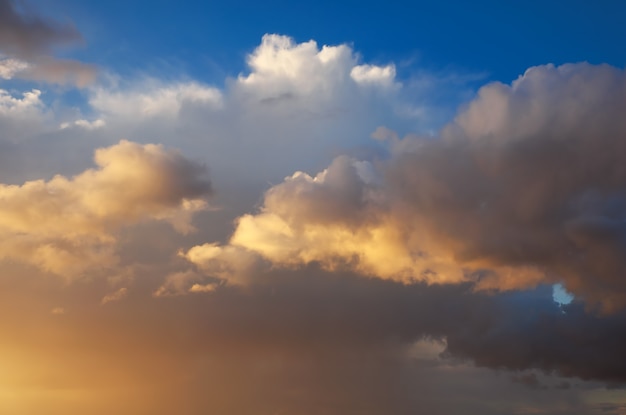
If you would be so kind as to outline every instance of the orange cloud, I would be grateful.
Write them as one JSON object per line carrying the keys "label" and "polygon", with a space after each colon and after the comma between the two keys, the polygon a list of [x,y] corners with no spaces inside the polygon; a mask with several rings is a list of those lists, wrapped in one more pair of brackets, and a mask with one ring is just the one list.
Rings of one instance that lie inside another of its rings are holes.
{"label": "orange cloud", "polygon": [[185,233],[193,230],[190,220],[193,213],[206,207],[206,198],[211,192],[211,185],[204,166],[186,159],[179,153],[154,144],[141,145],[124,140],[110,147],[98,149],[95,153],[97,168],[87,170],[73,177],[56,176],[49,181],[39,180],[27,182],[21,185],[0,185],[0,236],[0,258],[11,258],[30,263],[45,270],[71,279],[84,274],[87,269],[105,269],[113,267],[118,262],[115,250],[116,232],[120,229],[146,220],[161,220],[170,222],[178,231]]}

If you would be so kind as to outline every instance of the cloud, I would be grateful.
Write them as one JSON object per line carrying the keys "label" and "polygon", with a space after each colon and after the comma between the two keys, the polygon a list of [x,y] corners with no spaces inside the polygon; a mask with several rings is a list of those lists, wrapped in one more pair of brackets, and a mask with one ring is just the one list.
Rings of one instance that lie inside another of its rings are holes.
{"label": "cloud", "polygon": [[626,316],[623,311],[607,317],[603,317],[586,312],[582,303],[576,302],[561,307],[549,299],[550,289],[546,287],[538,292],[533,293],[517,292],[490,298],[480,307],[472,307],[473,318],[463,320],[463,324],[446,335],[447,343],[446,356],[470,359],[480,366],[510,370],[539,369],[547,373],[557,373],[562,376],[601,380],[609,384],[623,384],[626,380],[626,367],[617,356],[626,344],[626,338],[618,328],[624,324]]}
{"label": "cloud", "polygon": [[[475,291],[470,284],[429,285],[422,283],[407,285],[387,280],[363,278],[357,275],[343,272],[325,272],[313,265],[298,270],[272,269],[257,269],[255,279],[243,290],[221,286],[215,282],[208,284],[210,296],[176,297],[180,304],[189,300],[189,307],[194,308],[201,302],[207,307],[202,315],[197,317],[213,339],[221,338],[232,348],[244,351],[250,347],[259,352],[304,354],[313,353],[321,359],[328,354],[352,354],[401,356],[412,351],[415,343],[425,338],[444,342],[440,365],[452,365],[467,361],[480,367],[514,372],[515,380],[527,386],[558,387],[558,376],[589,381],[593,380],[615,385],[626,382],[626,365],[620,363],[620,357],[626,341],[621,329],[626,319],[624,311],[603,317],[585,311],[584,304],[576,301],[563,307],[553,301],[551,286],[542,286],[536,289],[495,294]],[[202,292],[201,274],[177,274],[178,292]]]}
{"label": "cloud", "polygon": [[370,84],[383,86],[389,88],[394,86],[396,71],[394,65],[388,65],[384,67],[366,64],[364,65],[360,65],[353,67],[350,73],[351,78],[360,84]]}
{"label": "cloud", "polygon": [[117,290],[111,293],[104,296],[101,301],[101,305],[104,305],[111,302],[119,301],[126,297],[128,293],[128,289],[126,287],[122,287]]}
{"label": "cloud", "polygon": [[0,89],[0,115],[5,116],[9,116],[14,119],[17,118],[21,118],[26,115],[44,107],[40,99],[41,91],[34,88],[32,91],[23,93],[23,98],[16,98],[10,95],[8,91]]}
{"label": "cloud", "polygon": [[49,52],[53,46],[78,42],[82,41],[82,37],[75,27],[71,25],[49,21],[32,13],[20,13],[12,0],[1,0],[0,5],[0,49],[15,54],[25,56]]}
{"label": "cloud", "polygon": [[[186,294],[189,292],[193,292],[192,288],[197,285],[197,282],[203,279],[201,275],[193,271],[184,271],[182,272],[178,272],[168,275],[164,283],[153,292],[153,297],[166,297]],[[204,285],[210,285],[209,283]]]}
{"label": "cloud", "polygon": [[75,127],[82,128],[88,130],[93,130],[104,127],[106,125],[105,121],[101,119],[97,119],[93,121],[90,121],[82,119],[79,119],[72,122],[65,122],[60,125],[60,129],[65,129]]}
{"label": "cloud", "polygon": [[[437,355],[444,347],[457,347],[462,337],[469,341],[474,335],[491,348],[507,347],[513,357],[528,345],[535,348],[542,344],[541,330],[526,342],[520,342],[527,333],[524,329],[511,344],[504,343],[507,320],[529,329],[564,312],[552,302],[549,289],[506,298],[474,292],[467,286],[414,284],[410,286],[380,279],[366,279],[349,273],[322,271],[313,266],[297,271],[274,269],[256,276],[266,282],[242,290],[221,285],[211,292],[154,299],[147,295],[130,295],[123,301],[102,307],[93,298],[101,299],[97,284],[53,285],[54,278],[35,285],[32,279],[16,276],[12,292],[0,291],[0,310],[7,314],[24,316],[19,320],[29,324],[16,325],[12,319],[1,320],[0,327],[9,339],[18,339],[19,348],[3,348],[2,357],[10,362],[6,367],[23,367],[18,378],[13,375],[5,390],[19,392],[19,385],[31,385],[38,380],[35,403],[49,402],[48,413],[82,409],[88,402],[102,402],[101,413],[106,409],[126,414],[129,402],[136,412],[171,413],[177,407],[183,413],[216,410],[243,415],[252,412],[272,413],[274,410],[312,414],[324,411],[330,414],[383,413],[414,414],[416,410],[430,409],[430,413],[469,414],[515,413],[520,407],[537,407],[551,414],[591,414],[594,413],[583,400],[585,392],[600,385],[572,379],[570,389],[554,389],[564,379],[535,371],[538,380],[551,389],[531,389],[509,381],[510,376]],[[158,283],[165,270],[157,268],[140,271],[133,284],[133,293],[147,292]],[[63,304],[69,311],[61,320],[50,317],[36,322],[27,317],[38,311],[38,303]],[[566,336],[548,336],[545,343],[561,351],[574,347]],[[67,391],[79,387],[84,401],[62,399]],[[572,365],[585,366],[590,362],[562,353]],[[442,338],[456,333],[456,346],[450,346]],[[21,299],[14,296],[18,286],[26,289]],[[151,396],[151,399],[123,399],[124,396]],[[601,336],[595,346],[607,353],[611,348],[603,348]],[[566,319],[547,329],[562,329]],[[47,347],[41,349],[42,332],[46,334]],[[24,395],[15,394],[2,402],[11,402]],[[529,314],[527,307],[538,307],[539,312]],[[527,365],[542,364],[539,357]],[[9,375],[0,374],[0,385]],[[498,353],[500,362],[508,353]],[[62,392],[43,394],[56,389]]]}
{"label": "cloud", "polygon": [[0,233],[4,239],[0,244],[3,259],[12,258],[31,263],[45,270],[70,278],[81,276],[89,269],[113,267],[117,262],[115,251],[115,231],[145,220],[166,220],[182,233],[194,230],[190,223],[191,214],[206,207],[205,199],[212,191],[204,166],[186,159],[180,154],[157,145],[141,145],[123,140],[111,147],[98,149],[95,153],[96,169],[89,169],[71,178],[58,175],[48,181],[40,180],[30,181],[20,185],[0,185],[0,198],[3,202],[0,208]]}
{"label": "cloud", "polygon": [[297,45],[291,37],[272,34],[263,35],[262,44],[253,51],[248,57],[247,62],[251,70],[249,75],[240,75],[237,80],[244,90],[251,94],[276,96],[289,91],[300,94],[313,94],[328,97],[333,94],[332,85],[344,81],[347,74],[345,69],[354,65],[356,61],[348,45],[332,46],[325,46],[319,49],[317,43],[312,40]]}
{"label": "cloud", "polygon": [[[235,77],[226,79],[222,88],[187,79],[168,81],[154,79],[147,76],[129,80],[115,80],[89,89],[88,102],[91,115],[105,120],[111,134],[117,130],[136,142],[149,139],[164,142],[175,139],[174,145],[187,153],[203,153],[214,170],[224,172],[216,179],[251,183],[260,186],[268,181],[275,182],[294,170],[318,169],[339,153],[353,146],[362,146],[366,138],[377,125],[393,120],[405,124],[416,124],[415,119],[399,114],[399,105],[406,106],[416,96],[402,89],[391,64],[381,66],[365,63],[349,45],[318,45],[314,40],[298,43],[288,36],[265,35],[260,43],[247,57],[247,69]],[[356,67],[356,73],[369,74],[372,82],[358,82],[350,75]],[[246,172],[233,167],[247,165]],[[376,75],[379,81],[372,81]]]}
{"label": "cloud", "polygon": [[144,85],[133,90],[127,91],[113,91],[102,88],[97,88],[90,99],[90,103],[93,109],[104,115],[131,118],[135,123],[144,119],[152,119],[160,117],[176,118],[184,106],[196,104],[206,106],[208,110],[221,108],[222,102],[222,94],[218,89],[193,82],[168,85],[163,85],[155,81],[146,81]]}
{"label": "cloud", "polygon": [[80,88],[83,88],[91,84],[95,81],[97,74],[97,70],[96,66],[74,60],[45,57],[32,61],[33,63],[21,70],[15,72],[15,75],[23,79],[66,85],[74,85]]}
{"label": "cloud", "polygon": [[[40,134],[45,130],[45,126],[49,121],[51,117],[51,111],[45,104],[42,99],[42,91],[38,89],[33,89],[23,92],[19,95],[0,88],[0,127],[2,130],[2,135],[0,138],[0,144],[18,146],[32,137]],[[3,160],[2,164],[7,165],[11,163],[9,151],[6,147],[0,156]],[[3,171],[3,177],[9,175],[9,171]]]}
{"label": "cloud", "polygon": [[7,79],[15,77],[61,84],[73,84],[82,88],[95,80],[97,70],[95,66],[72,60],[56,59],[51,56],[55,47],[83,43],[83,37],[73,25],[67,23],[63,24],[49,20],[33,13],[27,9],[19,9],[20,4],[9,0],[0,0],[0,51],[10,57],[0,60],[0,77]]}
{"label": "cloud", "polygon": [[11,79],[18,73],[28,68],[30,66],[25,62],[17,59],[9,58],[0,58],[0,78],[5,79]]}
{"label": "cloud", "polygon": [[401,141],[391,135],[391,157],[371,163],[340,156],[325,170],[314,177],[300,171],[267,191],[260,212],[239,217],[230,245],[250,250],[279,266],[296,266],[316,262],[329,270],[344,267],[369,275],[409,282],[416,280],[437,283],[475,282],[478,288],[502,290],[532,288],[538,284],[562,282],[568,291],[605,311],[614,311],[626,305],[626,288],[621,277],[625,246],[626,162],[626,125],[619,114],[626,108],[626,76],[622,70],[607,66],[573,64],[557,67],[550,65],[532,68],[509,86],[497,82],[484,87],[438,138],[407,137]]}

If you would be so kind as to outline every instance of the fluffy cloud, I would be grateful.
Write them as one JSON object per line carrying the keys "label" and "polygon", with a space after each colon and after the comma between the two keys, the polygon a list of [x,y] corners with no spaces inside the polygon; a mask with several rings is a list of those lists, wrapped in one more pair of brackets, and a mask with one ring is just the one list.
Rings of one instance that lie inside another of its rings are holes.
{"label": "fluffy cloud", "polygon": [[388,88],[393,86],[396,74],[395,65],[388,65],[383,67],[365,64],[367,65],[359,65],[352,68],[350,75],[352,79],[361,84],[370,84],[375,85],[377,84]]}
{"label": "fluffy cloud", "polygon": [[[175,146],[185,152],[205,154],[213,170],[223,172],[215,177],[235,178],[239,181],[275,182],[296,169],[316,169],[328,163],[332,156],[346,148],[361,145],[372,130],[379,124],[393,120],[406,124],[414,124],[415,120],[399,114],[399,106],[407,105],[411,100],[396,79],[393,65],[379,66],[365,63],[349,45],[322,46],[313,41],[298,43],[286,36],[265,35],[261,43],[247,57],[247,70],[234,78],[227,78],[223,89],[189,80],[166,82],[154,79],[116,80],[90,89],[88,104],[93,116],[105,120],[110,135],[118,130],[131,140],[142,142],[147,137],[165,142],[175,137]],[[246,165],[246,172],[232,166]]]}
{"label": "fluffy cloud", "polygon": [[17,59],[9,58],[0,58],[0,78],[7,79],[12,79],[15,75],[15,74],[27,69],[29,65],[25,62]]}
{"label": "fluffy cloud", "polygon": [[117,145],[97,150],[94,158],[98,168],[88,170],[71,178],[56,176],[48,181],[40,180],[27,182],[21,185],[0,185],[0,234],[4,236],[0,245],[3,258],[14,258],[31,263],[45,270],[70,278],[83,275],[87,269],[110,268],[118,262],[115,252],[115,231],[145,220],[166,220],[183,233],[193,229],[190,223],[191,214],[207,206],[204,199],[212,191],[204,166],[188,160],[175,151],[168,151],[157,145],[141,145],[123,140]]}
{"label": "fluffy cloud", "polygon": [[13,119],[22,119],[34,113],[37,113],[43,108],[43,104],[40,99],[41,91],[36,89],[22,94],[22,98],[17,98],[11,95],[8,91],[0,89],[0,116]]}
{"label": "fluffy cloud", "polygon": [[555,67],[550,65],[530,69],[510,86],[498,83],[487,85],[442,133],[438,139],[413,137],[398,140],[391,134],[392,157],[371,164],[339,157],[328,169],[314,177],[298,172],[266,192],[261,212],[240,217],[230,243],[253,252],[280,266],[294,266],[317,262],[329,270],[344,266],[365,274],[408,282],[418,280],[433,283],[471,281],[486,289],[531,288],[542,282],[563,282],[569,291],[608,312],[626,306],[626,286],[621,275],[624,264],[626,159],[626,124],[620,115],[626,107],[626,74],[612,67],[580,64]]}
{"label": "fluffy cloud", "polygon": [[262,42],[246,60],[251,71],[249,75],[240,75],[237,80],[240,88],[245,89],[245,93],[271,97],[279,97],[288,94],[316,96],[321,100],[340,97],[355,86],[375,85],[383,89],[393,89],[402,85],[396,80],[395,64],[381,66],[370,64],[360,64],[359,59],[351,48],[345,44],[334,46],[323,45],[320,49],[314,40],[297,44],[290,37],[273,34],[263,36]]}
{"label": "fluffy cloud", "polygon": [[[12,147],[16,147],[33,137],[39,135],[46,130],[46,126],[52,117],[50,109],[48,109],[42,99],[42,91],[38,89],[33,89],[17,94],[0,88],[0,128],[3,132],[0,136],[0,146],[5,147],[0,154],[0,159],[5,166],[11,163],[12,154],[11,153]],[[3,177],[9,176],[11,172],[3,171]]]}

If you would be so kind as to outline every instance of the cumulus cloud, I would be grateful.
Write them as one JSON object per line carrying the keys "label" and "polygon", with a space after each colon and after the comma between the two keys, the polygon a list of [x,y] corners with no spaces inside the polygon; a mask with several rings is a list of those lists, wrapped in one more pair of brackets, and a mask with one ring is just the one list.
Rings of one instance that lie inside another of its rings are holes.
{"label": "cumulus cloud", "polygon": [[366,64],[364,65],[359,65],[352,68],[350,75],[352,79],[361,84],[367,84],[378,85],[389,88],[394,86],[396,71],[394,65],[388,65],[384,67]]}
{"label": "cumulus cloud", "polygon": [[391,64],[384,66],[369,64],[361,64],[360,59],[351,47],[345,44],[334,46],[324,45],[320,48],[314,40],[297,44],[291,37],[273,34],[265,34],[261,43],[247,58],[250,74],[241,74],[232,86],[234,97],[243,102],[255,101],[267,105],[289,104],[283,107],[283,112],[291,107],[300,110],[306,109],[316,114],[323,114],[327,111],[352,110],[346,106],[359,105],[354,98],[361,97],[370,86],[377,86],[380,91],[392,91],[401,85],[396,79],[395,65]]}
{"label": "cumulus cloud", "polygon": [[272,34],[263,35],[262,43],[248,58],[247,62],[251,70],[251,74],[239,76],[238,82],[246,87],[247,92],[277,96],[289,91],[304,94],[314,93],[327,97],[333,93],[332,86],[346,79],[346,70],[356,63],[351,50],[347,45],[333,46],[323,46],[320,50],[314,39],[297,45],[291,37]]}
{"label": "cumulus cloud", "polygon": [[[392,157],[372,163],[340,157],[316,177],[299,172],[267,191],[260,212],[240,217],[230,244],[256,253],[281,267],[318,262],[328,269],[344,267],[369,275],[406,281],[425,281],[433,283],[469,281],[484,289],[532,288],[540,283],[562,282],[571,293],[610,312],[626,305],[626,287],[621,276],[625,247],[624,220],[626,166],[626,124],[620,115],[626,106],[626,74],[613,67],[576,64],[557,67],[550,65],[532,68],[510,85],[494,83],[481,88],[476,99],[460,112],[455,121],[443,129],[439,138],[408,137],[400,141],[391,134]],[[380,128],[375,135],[389,137],[389,132]]]}
{"label": "cumulus cloud", "polygon": [[22,118],[42,108],[43,104],[40,99],[41,91],[36,89],[23,93],[21,98],[17,98],[13,96],[6,90],[0,89],[0,115],[17,119]]}
{"label": "cumulus cloud", "polygon": [[[319,45],[313,40],[300,43],[287,36],[265,35],[259,45],[248,55],[245,71],[233,78],[227,78],[221,88],[190,80],[165,81],[146,78],[114,81],[91,88],[88,96],[90,111],[106,122],[109,131],[123,131],[127,138],[138,141],[156,137],[165,142],[175,137],[177,147],[188,153],[205,153],[213,170],[223,172],[221,176],[240,181],[275,182],[296,169],[319,169],[343,149],[364,144],[363,140],[376,126],[393,119],[406,124],[416,124],[415,119],[396,113],[398,108],[412,99],[401,89],[392,64],[380,66],[367,63],[347,44]],[[245,172],[233,167],[240,165],[247,167]]]}
{"label": "cumulus cloud", "polygon": [[205,199],[212,190],[204,166],[186,159],[180,154],[157,145],[141,145],[123,140],[117,145],[96,150],[94,158],[98,168],[87,170],[71,178],[58,175],[48,181],[40,180],[30,181],[20,185],[0,185],[0,232],[3,236],[1,245],[2,258],[12,258],[31,263],[45,270],[71,278],[83,275],[87,269],[113,267],[117,262],[115,251],[115,231],[145,220],[166,220],[181,232],[188,232],[194,228],[190,225],[191,214],[206,207]]}

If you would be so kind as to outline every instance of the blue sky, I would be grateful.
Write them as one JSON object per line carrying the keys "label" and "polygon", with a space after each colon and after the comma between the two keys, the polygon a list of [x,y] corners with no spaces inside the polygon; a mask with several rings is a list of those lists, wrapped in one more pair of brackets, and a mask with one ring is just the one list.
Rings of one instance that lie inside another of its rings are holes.
{"label": "blue sky", "polygon": [[567,1],[427,1],[378,3],[357,1],[303,3],[283,1],[206,2],[202,1],[129,1],[86,2],[75,0],[58,0],[53,8],[46,7],[46,1],[30,2],[53,15],[72,19],[86,39],[87,48],[72,53],[120,72],[136,70],[161,71],[177,77],[182,72],[209,82],[222,82],[225,75],[235,75],[242,70],[243,57],[257,45],[263,33],[287,34],[300,42],[314,39],[321,44],[351,43],[368,61],[406,63],[406,72],[422,68],[438,70],[449,68],[462,72],[486,74],[487,79],[510,82],[531,66],[548,63],[560,64],[570,62],[608,63],[620,67],[626,64],[626,47],[619,40],[626,36],[622,18],[626,7],[620,0],[590,2],[581,0]]}

